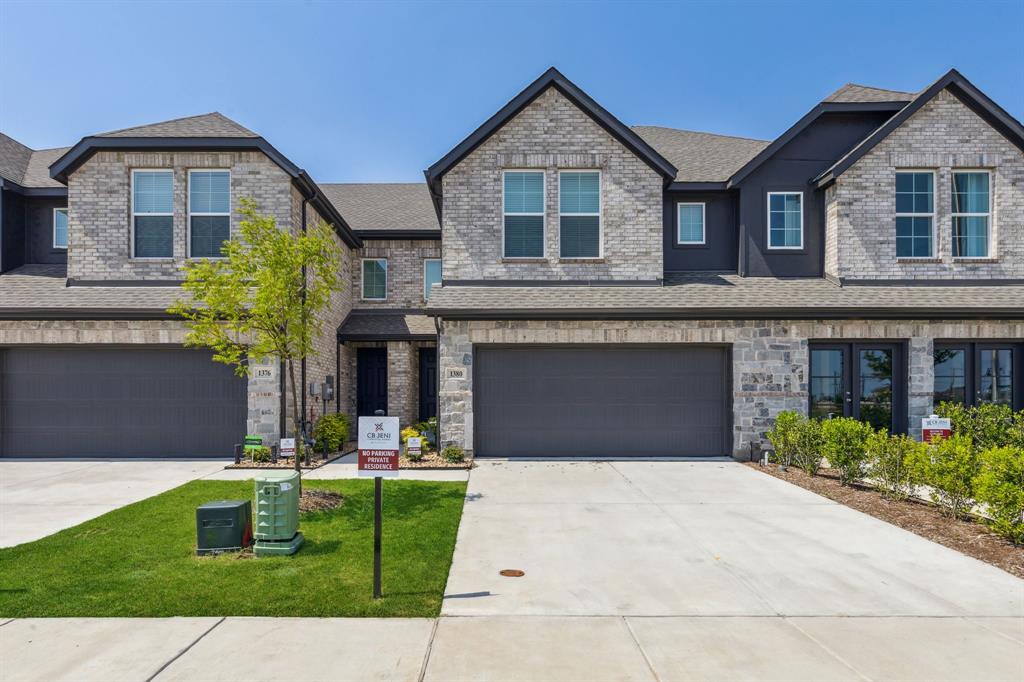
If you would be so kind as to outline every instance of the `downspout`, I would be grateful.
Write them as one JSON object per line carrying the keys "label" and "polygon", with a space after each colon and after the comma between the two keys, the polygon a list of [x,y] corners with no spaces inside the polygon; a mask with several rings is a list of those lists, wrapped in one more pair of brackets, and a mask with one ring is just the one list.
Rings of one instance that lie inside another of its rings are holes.
{"label": "downspout", "polygon": [[341,386],[340,375],[340,352],[341,344],[336,335],[336,365],[334,395],[336,410],[336,414],[340,414],[340,390]]}
{"label": "downspout", "polygon": [[[300,366],[301,388],[300,392],[301,398],[301,408],[300,412],[302,424],[299,426],[300,434],[304,437],[308,436],[305,429],[305,424],[307,412],[307,364],[305,356],[301,360]],[[301,230],[304,236],[307,231],[307,206],[309,199],[304,197],[301,206]],[[305,264],[302,267],[302,283],[301,298],[303,309],[303,314],[305,315],[306,292],[307,282],[307,270]]]}
{"label": "downspout", "polygon": [[439,453],[442,447],[441,439],[442,427],[440,398],[441,380],[442,375],[441,370],[440,354],[441,346],[441,321],[440,317],[434,316],[435,332],[437,333],[435,370],[437,374],[436,378],[437,392],[436,400],[437,406],[437,429],[436,434],[438,451]]}

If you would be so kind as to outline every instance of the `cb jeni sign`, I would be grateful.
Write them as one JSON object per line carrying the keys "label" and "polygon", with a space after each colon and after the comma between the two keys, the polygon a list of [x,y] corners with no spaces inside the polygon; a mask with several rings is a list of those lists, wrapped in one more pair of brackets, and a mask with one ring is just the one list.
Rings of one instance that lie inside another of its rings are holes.
{"label": "cb jeni sign", "polygon": [[362,476],[385,477],[397,477],[399,468],[399,421],[397,417],[358,417],[358,473]]}

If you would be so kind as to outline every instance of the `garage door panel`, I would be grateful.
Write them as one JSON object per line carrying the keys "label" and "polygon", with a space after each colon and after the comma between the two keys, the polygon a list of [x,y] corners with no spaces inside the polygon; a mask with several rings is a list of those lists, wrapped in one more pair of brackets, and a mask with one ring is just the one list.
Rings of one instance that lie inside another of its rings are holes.
{"label": "garage door panel", "polygon": [[627,347],[559,346],[478,347],[475,364],[474,412],[475,448],[479,456],[628,456],[729,455],[728,352],[724,347],[680,346],[631,346]]}

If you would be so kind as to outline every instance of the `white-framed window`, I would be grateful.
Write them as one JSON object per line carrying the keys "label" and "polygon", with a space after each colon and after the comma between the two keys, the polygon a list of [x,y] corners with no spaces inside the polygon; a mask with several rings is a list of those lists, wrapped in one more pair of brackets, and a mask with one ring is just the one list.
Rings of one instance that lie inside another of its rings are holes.
{"label": "white-framed window", "polygon": [[440,283],[442,278],[442,263],[441,259],[435,259],[429,258],[424,260],[423,264],[424,280],[424,300],[429,300],[432,286],[436,283]]}
{"label": "white-framed window", "polygon": [[768,226],[768,249],[803,249],[803,233],[802,192],[767,192]]}
{"label": "white-framed window", "polygon": [[991,210],[991,176],[988,170],[954,170],[952,172],[952,255],[956,258],[987,258],[990,254]]}
{"label": "white-framed window", "polygon": [[678,202],[677,207],[677,228],[676,243],[682,245],[702,245],[706,243],[705,226],[705,202]]}
{"label": "white-framed window", "polygon": [[67,249],[68,245],[68,208],[53,208],[53,232],[52,245],[54,249]]}
{"label": "white-framed window", "polygon": [[543,258],[545,254],[545,238],[544,234],[545,212],[545,175],[543,171],[529,170],[504,170],[503,175],[503,258]]}
{"label": "white-framed window", "polygon": [[568,170],[559,172],[559,257],[577,259],[600,258],[602,254],[601,221],[601,171]]}
{"label": "white-framed window", "polygon": [[189,258],[220,258],[223,243],[230,238],[230,172],[226,170],[189,170],[188,221]]}
{"label": "white-framed window", "polygon": [[379,258],[362,259],[361,297],[365,300],[383,301],[387,299],[387,276],[388,264],[387,259]]}
{"label": "white-framed window", "polygon": [[148,170],[140,169],[132,171],[132,254],[134,258],[173,258],[173,171],[165,169],[157,170]]}
{"label": "white-framed window", "polygon": [[895,173],[895,206],[896,252],[897,258],[931,258],[935,256],[934,239],[934,172],[929,170],[902,170]]}

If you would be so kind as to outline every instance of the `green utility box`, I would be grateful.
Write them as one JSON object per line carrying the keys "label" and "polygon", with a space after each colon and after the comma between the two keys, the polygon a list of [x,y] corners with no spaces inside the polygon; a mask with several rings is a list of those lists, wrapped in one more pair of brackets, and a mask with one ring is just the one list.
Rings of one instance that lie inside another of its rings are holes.
{"label": "green utility box", "polygon": [[197,555],[213,554],[228,551],[237,551],[249,546],[252,542],[253,536],[251,504],[249,500],[221,500],[203,504],[196,509],[197,543]]}
{"label": "green utility box", "polygon": [[299,472],[278,470],[265,473],[255,477],[256,520],[253,534],[256,540],[254,551],[256,555],[271,555],[292,554],[296,552],[303,542],[304,538],[298,531],[300,476]]}

